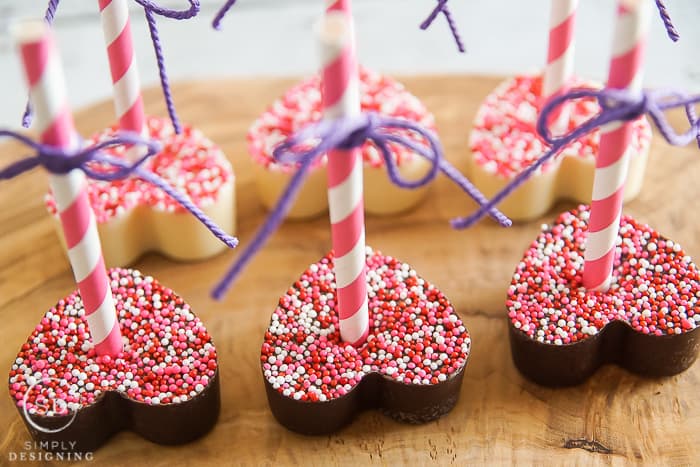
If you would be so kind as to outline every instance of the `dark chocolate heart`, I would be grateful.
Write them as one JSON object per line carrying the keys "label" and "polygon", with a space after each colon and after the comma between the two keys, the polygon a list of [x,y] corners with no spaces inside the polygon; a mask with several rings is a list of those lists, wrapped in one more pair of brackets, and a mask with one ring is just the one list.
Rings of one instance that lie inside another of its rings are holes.
{"label": "dark chocolate heart", "polygon": [[582,275],[584,260],[583,256],[589,211],[586,205],[562,214],[551,227],[547,225],[530,247],[517,267],[508,291],[507,305],[512,355],[515,364],[525,376],[540,384],[551,386],[562,386],[580,384],[605,363],[615,363],[635,373],[649,377],[674,375],[688,368],[696,359],[700,345],[700,276],[696,267],[678,244],[661,236],[649,226],[638,223],[628,216],[622,216],[612,283],[608,292],[587,291],[583,286]]}
{"label": "dark chocolate heart", "polygon": [[261,365],[269,402],[273,414],[281,424],[292,430],[306,434],[320,434],[332,432],[349,423],[357,412],[370,408],[379,408],[393,418],[410,423],[421,423],[435,419],[450,411],[457,402],[471,343],[469,335],[448,299],[435,287],[421,278],[406,264],[367,248],[367,269],[369,318],[370,331],[366,343],[357,348],[340,341],[332,253],[326,256],[306,270],[280,300],[267,330],[261,352]]}
{"label": "dark chocolate heart", "polygon": [[22,347],[10,371],[9,392],[34,439],[47,449],[82,452],[93,451],[120,430],[130,430],[149,440],[161,444],[181,444],[201,436],[211,429],[217,419],[220,407],[217,355],[210,336],[203,325],[183,299],[151,277],[134,270],[116,268],[109,271],[120,326],[125,345],[123,353],[114,358],[97,356],[91,343],[80,295],[76,291],[49,310]]}

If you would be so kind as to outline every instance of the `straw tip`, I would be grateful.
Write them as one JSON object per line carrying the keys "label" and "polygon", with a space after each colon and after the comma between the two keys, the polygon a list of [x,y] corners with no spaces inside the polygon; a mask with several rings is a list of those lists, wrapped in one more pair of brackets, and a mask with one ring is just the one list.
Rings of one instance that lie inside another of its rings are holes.
{"label": "straw tip", "polygon": [[346,41],[351,36],[352,32],[351,19],[348,14],[341,11],[328,11],[316,23],[314,28],[317,38],[324,43],[333,44]]}
{"label": "straw tip", "polygon": [[12,22],[9,29],[11,37],[15,40],[16,43],[21,44],[39,41],[48,33],[49,27],[45,20],[36,18],[29,18],[27,19],[22,19]]}

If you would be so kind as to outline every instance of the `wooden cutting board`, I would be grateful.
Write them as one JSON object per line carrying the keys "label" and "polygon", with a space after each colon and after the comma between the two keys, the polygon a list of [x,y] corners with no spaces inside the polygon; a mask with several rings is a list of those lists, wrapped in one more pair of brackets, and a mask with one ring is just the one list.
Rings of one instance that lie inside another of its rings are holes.
{"label": "wooden cutting board", "polygon": [[[350,427],[330,436],[306,437],[293,434],[277,424],[269,412],[259,367],[259,352],[264,331],[279,297],[309,264],[316,261],[331,247],[327,219],[283,225],[221,303],[210,300],[208,291],[238,253],[231,251],[206,262],[181,264],[150,253],[134,266],[182,294],[213,334],[219,352],[222,381],[222,413],[214,431],[194,444],[178,447],[158,447],[130,433],[120,433],[94,455],[101,464],[164,466],[207,463],[262,465],[405,464],[529,463],[548,464],[648,462],[682,464],[700,461],[698,434],[700,427],[700,364],[677,377],[646,381],[613,366],[603,368],[586,385],[555,391],[525,381],[511,362],[503,300],[514,267],[542,224],[573,205],[562,203],[540,220],[504,230],[488,220],[467,231],[452,231],[447,223],[451,217],[473,211],[475,205],[443,178],[434,183],[429,198],[410,213],[393,217],[367,219],[368,244],[413,265],[421,275],[438,285],[451,299],[473,336],[473,349],[458,405],[446,418],[421,426],[402,425],[374,412],[362,413]],[[0,369],[8,371],[17,351],[48,308],[74,288],[70,270],[42,201],[47,185],[45,173],[38,171],[0,185]],[[239,235],[244,246],[266,215],[255,195],[245,141],[246,130],[255,117],[294,81],[287,78],[181,83],[174,90],[181,119],[195,125],[221,146],[232,161],[236,170]],[[700,221],[696,217],[700,186],[700,155],[696,148],[672,148],[656,137],[642,194],[624,210],[682,245],[691,256],[700,257]],[[464,170],[471,122],[479,103],[498,82],[496,78],[461,76],[427,76],[406,78],[404,82],[435,114],[448,159]],[[3,383],[0,387],[0,464],[8,463],[10,453],[23,453],[29,438]],[[85,136],[113,122],[112,103],[104,102],[76,113],[77,126]],[[153,114],[164,115],[159,89],[145,92],[147,107]],[[0,167],[25,153],[17,145],[0,146]]]}

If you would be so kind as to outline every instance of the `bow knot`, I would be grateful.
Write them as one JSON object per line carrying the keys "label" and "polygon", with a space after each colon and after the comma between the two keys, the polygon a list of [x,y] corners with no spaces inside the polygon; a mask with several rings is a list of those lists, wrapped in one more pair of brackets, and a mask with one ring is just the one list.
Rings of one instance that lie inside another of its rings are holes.
{"label": "bow knot", "polygon": [[[555,146],[564,146],[604,125],[614,122],[623,122],[632,121],[644,115],[648,115],[668,143],[678,146],[684,146],[696,139],[700,147],[700,124],[693,105],[700,102],[700,96],[690,96],[681,92],[670,90],[648,90],[637,92],[627,90],[578,88],[554,97],[547,102],[542,109],[537,122],[537,131],[548,144]],[[553,137],[548,124],[559,107],[569,102],[585,98],[592,98],[597,101],[601,109],[598,114],[566,134],[557,137]],[[674,108],[684,108],[689,125],[689,129],[683,133],[678,134],[666,119],[665,111]],[[543,157],[550,158],[547,152]]]}
{"label": "bow knot", "polygon": [[[613,89],[575,89],[550,99],[542,109],[537,122],[537,131],[544,141],[552,146],[543,155],[519,174],[505,187],[489,201],[481,206],[477,212],[461,220],[456,227],[469,227],[478,221],[529,178],[536,171],[565,147],[584,136],[610,123],[632,121],[646,114],[652,120],[662,136],[670,144],[676,146],[684,146],[695,140],[700,147],[700,123],[694,105],[700,101],[700,95],[690,96],[678,91],[656,90],[637,92]],[[548,126],[556,112],[558,107],[568,102],[584,98],[595,98],[601,107],[599,113],[568,133],[560,136],[553,136]],[[684,133],[678,133],[667,120],[664,111],[675,108],[683,108],[690,126]]]}
{"label": "bow knot", "polygon": [[[442,156],[440,144],[434,134],[418,125],[403,119],[384,117],[372,111],[355,116],[324,120],[299,131],[274,149],[272,158],[283,163],[296,163],[302,165],[309,164],[333,149],[347,150],[361,147],[368,141],[376,147],[385,164],[390,180],[397,186],[407,189],[413,189],[426,185],[435,178],[440,170],[446,170],[456,183],[464,185],[465,180],[455,175]],[[392,143],[406,147],[429,162],[430,167],[424,176],[416,180],[405,180],[400,173],[390,146]],[[425,143],[421,144],[405,133],[412,133]],[[493,214],[502,223],[508,222],[505,216]],[[476,200],[479,195],[470,193]],[[469,192],[471,187],[462,187]]]}
{"label": "bow knot", "polygon": [[92,159],[92,147],[85,150],[76,151],[72,153],[62,151],[50,146],[41,146],[36,155],[37,165],[40,165],[52,174],[66,174],[77,168],[82,168],[88,161]]}
{"label": "bow knot", "polygon": [[342,150],[346,150],[358,148],[361,148],[368,139],[372,140],[381,123],[376,113],[367,113],[365,116],[364,122],[360,121],[357,129],[349,132],[346,139],[339,144],[338,148]]}
{"label": "bow knot", "polygon": [[633,97],[626,91],[619,92],[610,89],[607,95],[598,97],[598,104],[602,112],[607,113],[619,108],[624,109],[624,113],[619,114],[619,120],[631,121],[635,120],[644,114],[648,106],[648,95],[644,92]]}
{"label": "bow knot", "polygon": [[[227,234],[210,219],[184,194],[174,189],[163,179],[154,173],[143,168],[144,162],[161,150],[161,144],[157,141],[145,139],[133,133],[124,133],[88,146],[70,150],[38,143],[21,134],[6,130],[0,130],[0,137],[12,138],[33,150],[35,155],[24,158],[0,170],[0,180],[8,180],[39,166],[54,174],[65,174],[77,169],[83,171],[88,178],[103,181],[110,181],[126,178],[133,175],[161,189],[192,214],[213,234],[230,248],[236,248],[238,239]],[[103,154],[104,149],[121,145],[141,145],[147,148],[146,154],[133,163],[118,158]]]}

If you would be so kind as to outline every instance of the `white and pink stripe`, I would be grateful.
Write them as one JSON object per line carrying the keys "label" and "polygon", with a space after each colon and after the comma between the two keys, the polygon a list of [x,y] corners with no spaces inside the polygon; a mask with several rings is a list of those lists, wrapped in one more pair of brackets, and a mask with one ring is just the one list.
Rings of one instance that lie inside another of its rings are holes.
{"label": "white and pink stripe", "polygon": [[141,134],[144,132],[145,116],[138,72],[132,40],[127,0],[98,0],[105,43],[107,47],[108,58],[113,86],[115,111],[118,119],[120,129]]}
{"label": "white and pink stripe", "polygon": [[351,13],[351,0],[325,0],[326,10],[327,12],[336,11],[341,11],[347,14],[352,18]]}
{"label": "white and pink stripe", "polygon": [[[108,277],[105,268],[94,214],[89,203],[85,177],[82,171],[76,169],[66,174],[50,174],[49,180],[56,202],[68,250],[69,259],[84,305],[86,319],[96,351],[100,355],[115,355],[122,351],[122,340]],[[18,25],[17,36],[32,101],[36,115],[35,126],[43,144],[64,148],[71,148],[79,144],[68,104],[60,58],[50,30],[43,21],[32,21]]]}
{"label": "white and pink stripe", "polygon": [[[633,128],[632,122],[623,124],[613,123],[601,129],[600,149],[597,157],[590,216],[586,243],[583,281],[586,289],[606,291],[610,285],[623,200],[624,187],[629,163],[629,151]],[[646,47],[648,29],[652,8],[652,2],[645,0],[618,0],[617,15],[607,87],[635,91],[641,91],[644,52]]]}
{"label": "white and pink stripe", "polygon": [[[551,0],[550,26],[549,33],[547,62],[544,73],[542,95],[547,98],[563,93],[567,90],[573,76],[575,44],[574,40],[575,22],[578,0]],[[566,107],[561,107],[559,111],[554,117],[555,128],[561,128],[568,119],[568,115]]]}
{"label": "white and pink stripe", "polygon": [[[363,344],[369,332],[369,319],[365,268],[366,264],[363,189],[363,164],[359,150],[343,151],[336,150],[328,153],[328,193],[330,218],[332,229],[332,242],[335,255],[335,270],[341,338],[346,342],[356,346]],[[353,36],[352,18],[349,9],[349,2],[339,1],[330,6],[318,29],[318,37],[323,68],[322,79],[324,118],[359,115],[360,103],[358,73]],[[334,8],[342,3],[342,9]]]}

